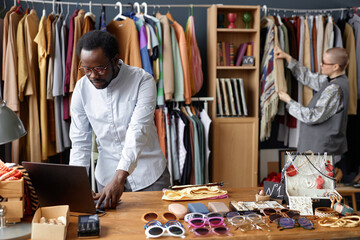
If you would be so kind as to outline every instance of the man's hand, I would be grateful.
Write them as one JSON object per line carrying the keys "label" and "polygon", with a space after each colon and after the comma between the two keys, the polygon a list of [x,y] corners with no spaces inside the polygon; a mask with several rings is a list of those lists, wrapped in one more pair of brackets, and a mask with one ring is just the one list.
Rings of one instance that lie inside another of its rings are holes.
{"label": "man's hand", "polygon": [[124,187],[125,181],[128,175],[129,175],[128,172],[121,170],[117,170],[111,182],[104,187],[99,194],[98,194],[93,198],[98,200],[96,207],[96,209],[100,207],[103,201],[105,201],[104,205],[105,209],[112,208],[116,208],[118,202],[124,190]]}
{"label": "man's hand", "polygon": [[291,97],[286,93],[280,90],[279,89],[278,93],[280,100],[285,101],[283,102],[288,103],[291,99]]}
{"label": "man's hand", "polygon": [[288,63],[291,61],[292,57],[288,54],[283,51],[277,46],[274,49],[274,55],[275,59],[285,59],[287,62]]}

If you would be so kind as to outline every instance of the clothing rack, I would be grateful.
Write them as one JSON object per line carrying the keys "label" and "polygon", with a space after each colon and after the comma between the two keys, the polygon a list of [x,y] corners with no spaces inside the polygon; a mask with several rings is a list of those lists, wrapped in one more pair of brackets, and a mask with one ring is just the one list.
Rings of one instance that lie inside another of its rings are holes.
{"label": "clothing rack", "polygon": [[[214,101],[214,98],[212,97],[192,97],[191,100],[193,102],[204,102],[204,109],[208,114],[208,101]],[[170,100],[170,102],[177,102],[174,100]]]}
{"label": "clothing rack", "polygon": [[[117,3],[93,3],[90,1],[86,3],[73,1],[75,2],[65,1],[58,1],[52,0],[54,1],[33,0],[19,0],[28,4],[31,3],[36,3],[51,4],[56,5],[54,4],[68,5],[87,6],[91,7],[92,6],[96,6],[103,7],[101,6],[113,7],[117,7]],[[161,4],[150,4],[146,6],[148,7],[159,8],[186,8],[190,7],[203,8],[207,8],[211,6],[210,4],[167,4],[169,5]],[[134,5],[129,3],[123,4],[121,5],[124,7],[132,7],[138,2],[135,2]],[[15,7],[17,1],[15,0],[14,1],[14,5]],[[221,6],[224,4],[216,4]],[[140,4],[141,8],[142,4]]]}
{"label": "clothing rack", "polygon": [[297,13],[323,13],[332,12],[341,11],[341,12],[349,10],[353,10],[356,12],[360,7],[355,7],[341,8],[323,9],[300,9],[282,8],[272,8],[268,7],[265,5],[264,4],[261,8],[261,9],[264,13],[264,14],[266,17],[269,10],[276,11],[288,12]]}

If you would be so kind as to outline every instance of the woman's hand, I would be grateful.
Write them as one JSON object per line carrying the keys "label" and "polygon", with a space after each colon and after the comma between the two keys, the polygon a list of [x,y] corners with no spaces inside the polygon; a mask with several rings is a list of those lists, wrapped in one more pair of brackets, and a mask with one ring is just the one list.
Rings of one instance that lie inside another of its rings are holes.
{"label": "woman's hand", "polygon": [[283,51],[277,46],[276,46],[274,50],[274,55],[275,59],[285,59],[287,62],[288,63],[291,61],[292,57],[288,54]]}
{"label": "woman's hand", "polygon": [[280,90],[279,89],[278,93],[280,100],[285,101],[283,102],[288,103],[291,99],[291,97],[286,93]]}

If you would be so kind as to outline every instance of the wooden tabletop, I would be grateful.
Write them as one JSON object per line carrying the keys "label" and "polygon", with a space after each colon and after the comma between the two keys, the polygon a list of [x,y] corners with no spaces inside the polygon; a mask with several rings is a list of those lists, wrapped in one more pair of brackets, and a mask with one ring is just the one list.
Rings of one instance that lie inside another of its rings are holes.
{"label": "wooden tabletop", "polygon": [[[124,193],[121,199],[121,203],[116,209],[107,211],[106,215],[100,218],[101,229],[100,234],[100,239],[129,239],[133,240],[140,239],[146,239],[144,231],[144,223],[141,219],[144,213],[151,211],[155,211],[160,214],[168,209],[168,205],[174,202],[165,201],[160,198],[164,195],[160,192],[136,192]],[[315,230],[306,230],[302,228],[287,229],[282,231],[274,223],[270,223],[271,231],[269,232],[258,230],[254,230],[243,233],[239,230],[235,231],[234,227],[228,225],[231,231],[232,236],[225,236],[210,235],[203,237],[199,237],[188,231],[187,224],[181,221],[186,229],[186,238],[207,239],[213,239],[222,237],[230,239],[262,239],[266,238],[271,239],[331,239],[356,237],[360,237],[360,227],[352,228],[333,228],[321,227],[315,222]],[[202,202],[207,206],[208,202],[224,202],[228,205],[231,200],[242,201],[255,201],[255,195],[258,191],[258,188],[238,188],[236,189],[226,189],[229,193],[229,198],[225,199],[194,201],[185,201],[177,202],[186,205],[190,202]],[[72,213],[70,219],[70,223],[68,228],[67,239],[77,239],[77,224],[78,218]],[[181,239],[173,237],[163,237],[160,239]]]}

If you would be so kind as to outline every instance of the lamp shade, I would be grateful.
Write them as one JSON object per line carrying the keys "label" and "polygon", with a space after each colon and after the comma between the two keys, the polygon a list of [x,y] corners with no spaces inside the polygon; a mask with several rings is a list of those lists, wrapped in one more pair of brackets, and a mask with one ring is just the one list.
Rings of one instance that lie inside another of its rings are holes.
{"label": "lamp shade", "polygon": [[0,98],[0,144],[4,144],[10,142],[19,138],[23,136],[27,133],[19,117],[10,109],[6,106],[6,102],[4,101]]}

